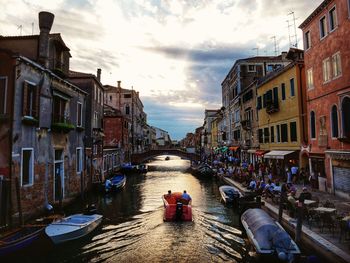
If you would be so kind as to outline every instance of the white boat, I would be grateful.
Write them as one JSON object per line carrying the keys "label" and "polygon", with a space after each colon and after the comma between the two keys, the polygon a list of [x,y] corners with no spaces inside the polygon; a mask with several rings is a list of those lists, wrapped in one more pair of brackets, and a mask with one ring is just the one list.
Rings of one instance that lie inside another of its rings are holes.
{"label": "white boat", "polygon": [[228,204],[229,203],[236,204],[238,205],[239,200],[243,195],[238,189],[232,186],[228,185],[222,185],[224,186],[220,186],[219,189],[221,196],[224,202]]}
{"label": "white boat", "polygon": [[55,244],[59,244],[68,241],[80,238],[88,234],[94,230],[102,221],[102,215],[96,214],[89,215],[79,214],[75,214],[70,216],[66,217],[52,223],[45,228],[45,232],[51,239]]}
{"label": "white boat", "polygon": [[258,208],[249,209],[242,214],[241,219],[242,224],[246,231],[248,238],[255,248],[258,255],[271,257],[278,258],[283,261],[290,262],[294,262],[295,258],[300,255],[300,251],[296,243],[292,240],[290,236],[278,222],[271,218],[269,214],[263,210]]}

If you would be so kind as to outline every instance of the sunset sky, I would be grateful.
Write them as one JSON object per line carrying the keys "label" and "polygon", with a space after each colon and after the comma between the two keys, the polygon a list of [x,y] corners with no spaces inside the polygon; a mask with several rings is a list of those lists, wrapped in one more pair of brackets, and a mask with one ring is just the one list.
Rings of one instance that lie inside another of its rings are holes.
{"label": "sunset sky", "polygon": [[[61,33],[63,39],[71,51],[71,70],[96,74],[96,68],[102,68],[102,84],[116,85],[118,80],[122,80],[122,88],[139,90],[148,118],[148,123],[168,131],[173,139],[179,139],[203,124],[204,109],[217,109],[221,107],[221,83],[236,59],[258,55],[274,55],[274,35],[276,39],[278,51],[287,50],[290,45],[287,20],[293,25],[292,15],[288,15],[292,10],[295,15],[297,27],[323,0],[224,0],[220,1],[198,0],[179,1],[173,0],[13,0],[0,0],[1,7],[0,18],[0,35],[19,35],[22,27],[22,35],[38,34],[38,11],[48,11],[55,14],[54,24],[51,32]],[[302,48],[301,31],[297,28],[299,48]],[[290,27],[290,36],[294,35],[294,27]],[[296,43],[293,36],[291,42]]]}

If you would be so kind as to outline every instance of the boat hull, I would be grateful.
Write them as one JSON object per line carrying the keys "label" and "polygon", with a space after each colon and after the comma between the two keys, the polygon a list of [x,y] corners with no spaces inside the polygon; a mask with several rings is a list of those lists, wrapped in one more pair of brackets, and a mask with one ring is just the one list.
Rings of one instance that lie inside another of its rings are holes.
{"label": "boat hull", "polygon": [[162,196],[165,210],[164,211],[163,221],[192,221],[192,210],[191,201],[189,202],[185,200],[181,199],[181,197],[182,193],[173,193],[170,198],[166,195]]}
{"label": "boat hull", "polygon": [[[46,227],[45,232],[50,238],[54,244],[58,244],[73,240],[84,237],[93,231],[102,221],[102,216],[97,214],[91,215],[83,215],[79,214],[75,215],[62,219],[61,221],[55,222]],[[90,219],[85,222],[80,224],[75,222],[74,220],[69,220],[75,217]]]}
{"label": "boat hull", "polygon": [[0,256],[7,256],[13,254],[18,251],[20,251],[30,246],[34,243],[36,242],[44,236],[44,232],[45,226],[38,226],[32,225],[34,226],[24,226],[6,235],[0,239]]}
{"label": "boat hull", "polygon": [[219,189],[222,199],[226,204],[229,204],[238,205],[240,199],[243,195],[238,189],[232,186],[226,185],[222,185],[224,186],[220,186]]}

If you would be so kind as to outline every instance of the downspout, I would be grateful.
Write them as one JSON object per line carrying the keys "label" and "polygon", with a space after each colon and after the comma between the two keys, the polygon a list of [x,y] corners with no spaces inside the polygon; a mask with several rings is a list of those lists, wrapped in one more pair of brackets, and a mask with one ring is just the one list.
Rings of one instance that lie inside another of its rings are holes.
{"label": "downspout", "polygon": [[298,62],[299,71],[300,89],[301,103],[301,107],[302,125],[302,130],[303,138],[302,138],[304,143],[307,143],[307,137],[306,133],[305,124],[306,113],[304,109],[304,98],[303,94],[302,77],[302,71],[303,65],[299,63]]}

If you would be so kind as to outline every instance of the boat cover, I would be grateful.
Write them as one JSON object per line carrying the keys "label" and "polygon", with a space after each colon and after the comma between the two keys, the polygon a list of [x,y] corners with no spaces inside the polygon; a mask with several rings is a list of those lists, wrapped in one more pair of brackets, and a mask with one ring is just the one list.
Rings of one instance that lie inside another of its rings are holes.
{"label": "boat cover", "polygon": [[279,227],[276,223],[264,210],[260,209],[249,209],[242,214],[241,220],[246,223],[254,238],[257,242],[260,248],[262,254],[264,250],[274,250],[278,252],[287,252],[293,250],[296,252],[295,245],[288,234],[283,228]]}

